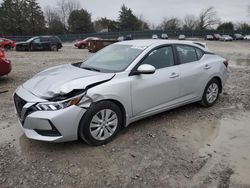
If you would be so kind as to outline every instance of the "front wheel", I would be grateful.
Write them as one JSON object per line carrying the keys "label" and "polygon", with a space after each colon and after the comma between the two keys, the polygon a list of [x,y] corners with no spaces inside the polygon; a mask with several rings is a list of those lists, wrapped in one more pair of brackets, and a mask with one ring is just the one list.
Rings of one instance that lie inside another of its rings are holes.
{"label": "front wheel", "polygon": [[120,109],[117,105],[112,102],[108,101],[103,101],[92,105],[89,109],[84,115],[81,120],[78,133],[81,139],[82,139],[88,143],[88,144],[97,146],[105,144],[112,140],[117,133],[120,129],[122,124],[122,113]]}
{"label": "front wheel", "polygon": [[209,81],[204,91],[204,93],[202,99],[200,103],[204,106],[206,107],[210,107],[214,105],[217,100],[219,96],[219,92],[220,88],[219,83],[217,79],[213,79]]}
{"label": "front wheel", "polygon": [[56,45],[52,45],[51,47],[51,51],[58,51],[58,49]]}

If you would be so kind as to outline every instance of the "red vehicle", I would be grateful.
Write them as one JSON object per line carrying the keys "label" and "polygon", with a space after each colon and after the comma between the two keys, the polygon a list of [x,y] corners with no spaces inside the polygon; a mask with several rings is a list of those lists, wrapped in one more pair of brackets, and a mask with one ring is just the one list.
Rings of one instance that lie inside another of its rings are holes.
{"label": "red vehicle", "polygon": [[4,50],[3,52],[0,48],[0,76],[6,75],[10,73],[11,71],[11,63],[10,61],[5,59]]}
{"label": "red vehicle", "polygon": [[9,50],[14,48],[15,46],[15,45],[14,41],[4,38],[0,38],[0,48],[3,48]]}
{"label": "red vehicle", "polygon": [[83,40],[78,41],[73,45],[76,47],[80,49],[87,48],[89,44],[90,41],[93,40],[97,40],[101,38],[93,37],[89,37]]}

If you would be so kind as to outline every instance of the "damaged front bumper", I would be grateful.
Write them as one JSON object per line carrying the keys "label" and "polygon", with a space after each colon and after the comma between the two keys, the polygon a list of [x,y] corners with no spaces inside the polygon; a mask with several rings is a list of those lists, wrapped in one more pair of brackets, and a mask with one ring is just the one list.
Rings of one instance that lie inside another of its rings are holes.
{"label": "damaged front bumper", "polygon": [[16,91],[13,97],[15,102],[16,112],[18,116],[21,127],[27,137],[31,139],[43,141],[56,142],[63,142],[77,140],[78,138],[78,127],[81,119],[83,115],[86,111],[86,109],[73,105],[67,108],[59,110],[53,111],[40,111],[36,108],[36,104],[42,102],[47,102],[45,100],[38,98],[26,90],[22,87],[19,87]]}

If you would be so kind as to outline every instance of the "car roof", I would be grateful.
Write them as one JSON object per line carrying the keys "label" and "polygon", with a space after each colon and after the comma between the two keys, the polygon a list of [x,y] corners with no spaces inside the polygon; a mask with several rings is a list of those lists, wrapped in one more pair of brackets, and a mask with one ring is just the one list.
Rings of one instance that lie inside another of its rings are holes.
{"label": "car roof", "polygon": [[173,44],[185,44],[190,45],[197,46],[195,41],[186,41],[172,40],[168,40],[156,39],[158,40],[152,39],[146,39],[148,40],[142,39],[144,40],[136,40],[124,41],[116,43],[117,44],[127,45],[140,46],[148,47],[152,45],[156,45]]}

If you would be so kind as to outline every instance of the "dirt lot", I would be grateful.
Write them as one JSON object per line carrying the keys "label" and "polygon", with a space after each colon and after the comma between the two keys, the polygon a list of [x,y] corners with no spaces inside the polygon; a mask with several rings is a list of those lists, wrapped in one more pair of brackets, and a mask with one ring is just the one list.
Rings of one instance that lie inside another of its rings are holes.
{"label": "dirt lot", "polygon": [[209,109],[203,108],[197,104],[192,104],[145,119],[135,123],[120,132],[113,142],[107,145],[99,147],[91,147],[80,141],[66,143],[54,144],[28,140],[22,133],[17,122],[11,98],[15,88],[38,72],[49,67],[61,64],[78,62],[90,55],[86,50],[74,49],[71,43],[64,44],[64,48],[58,52],[7,52],[7,56],[13,63],[13,71],[9,76],[0,78],[0,91],[7,91],[0,95],[0,187],[127,187],[250,187],[250,105],[250,42],[208,42],[209,49],[231,59],[231,75],[217,104]]}

